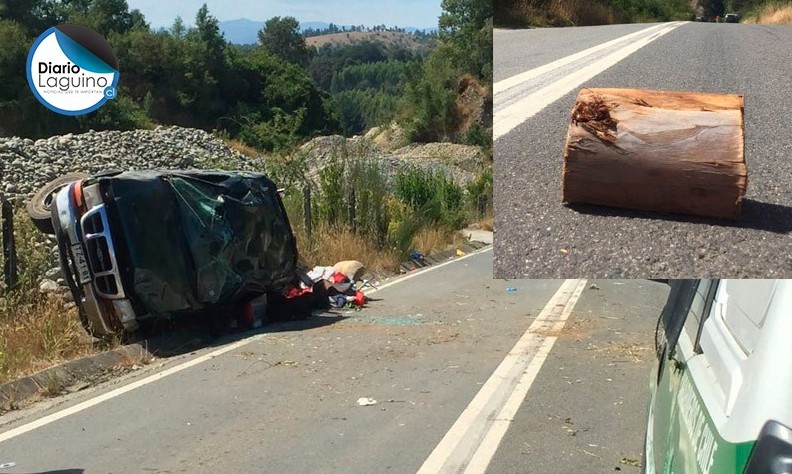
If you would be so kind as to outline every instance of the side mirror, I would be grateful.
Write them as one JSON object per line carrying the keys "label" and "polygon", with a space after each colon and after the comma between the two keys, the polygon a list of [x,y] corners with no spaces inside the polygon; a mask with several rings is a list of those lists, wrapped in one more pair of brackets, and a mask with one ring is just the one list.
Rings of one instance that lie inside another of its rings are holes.
{"label": "side mirror", "polygon": [[792,430],[784,425],[772,420],[765,423],[758,437],[744,470],[744,474],[792,474]]}
{"label": "side mirror", "polygon": [[700,280],[689,279],[691,280],[670,280],[668,283],[671,289],[666,303],[662,311],[655,336],[657,357],[662,358],[664,353],[667,357],[673,356],[676,345],[693,302]]}

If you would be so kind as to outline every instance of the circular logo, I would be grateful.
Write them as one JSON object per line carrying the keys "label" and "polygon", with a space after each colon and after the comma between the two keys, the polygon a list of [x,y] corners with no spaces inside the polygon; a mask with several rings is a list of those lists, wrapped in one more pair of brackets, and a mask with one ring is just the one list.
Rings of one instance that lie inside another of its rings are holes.
{"label": "circular logo", "polygon": [[74,116],[88,113],[100,108],[106,101],[116,97],[116,89],[119,76],[117,60],[108,42],[96,32],[80,25],[66,24],[50,28],[39,36],[29,52],[27,62],[27,77],[30,88],[37,99],[49,109],[60,114]]}

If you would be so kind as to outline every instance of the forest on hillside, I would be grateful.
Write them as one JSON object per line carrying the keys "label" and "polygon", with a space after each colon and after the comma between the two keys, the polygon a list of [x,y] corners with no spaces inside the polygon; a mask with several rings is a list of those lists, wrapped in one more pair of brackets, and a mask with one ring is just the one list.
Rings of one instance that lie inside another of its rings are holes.
{"label": "forest on hillside", "polygon": [[[203,4],[190,25],[178,17],[168,29],[154,30],[138,10],[130,10],[125,0],[0,0],[0,39],[5,47],[0,52],[0,134],[35,138],[87,130],[149,128],[157,124],[173,124],[212,130],[262,150],[286,151],[314,136],[334,133],[353,134],[394,120],[400,123],[410,139],[417,141],[447,140],[487,145],[486,133],[461,128],[465,118],[457,103],[461,85],[475,81],[487,90],[492,78],[492,3],[488,0],[443,0],[436,42],[427,53],[369,43],[318,49],[308,46],[294,17],[276,17],[268,20],[259,34],[259,43],[250,47],[230,44],[221,34],[217,18]],[[51,26],[70,22],[90,27],[108,39],[118,59],[121,74],[118,97],[91,114],[75,117],[55,115],[36,101],[27,84],[24,71],[28,51],[36,36]]]}

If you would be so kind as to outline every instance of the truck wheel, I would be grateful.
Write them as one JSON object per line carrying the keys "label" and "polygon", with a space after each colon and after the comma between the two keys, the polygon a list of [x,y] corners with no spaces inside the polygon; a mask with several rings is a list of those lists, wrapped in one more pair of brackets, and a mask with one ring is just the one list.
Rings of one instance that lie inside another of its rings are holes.
{"label": "truck wheel", "polygon": [[51,181],[41,188],[35,194],[27,203],[26,208],[27,212],[37,229],[46,234],[54,234],[55,232],[51,217],[50,207],[54,193],[70,183],[79,180],[88,178],[88,174],[80,172],[75,172],[63,175]]}

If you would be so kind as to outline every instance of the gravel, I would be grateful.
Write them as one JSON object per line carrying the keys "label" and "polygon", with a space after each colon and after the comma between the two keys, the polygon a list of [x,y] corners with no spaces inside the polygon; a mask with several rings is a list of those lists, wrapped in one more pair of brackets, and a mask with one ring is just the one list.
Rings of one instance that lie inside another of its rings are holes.
{"label": "gravel", "polygon": [[[252,158],[235,151],[220,139],[205,131],[196,129],[160,126],[152,130],[112,131],[89,131],[79,135],[70,134],[35,140],[17,137],[0,137],[0,193],[11,199],[27,199],[44,184],[64,173],[82,171],[90,174],[109,169],[133,170],[148,169],[209,169],[221,167],[225,169],[251,170],[262,169],[267,157],[263,156]],[[475,177],[484,159],[478,147],[441,143],[408,146],[397,150],[385,150],[366,137],[345,138],[340,136],[316,137],[300,148],[307,160],[309,176],[315,176],[329,161],[332,153],[342,151],[350,156],[363,157],[381,161],[389,174],[410,166],[437,169],[452,175],[463,185]]]}
{"label": "gravel", "polygon": [[0,189],[4,190],[7,198],[21,197],[26,198],[52,179],[69,172],[83,171],[89,174],[112,168],[126,170],[212,168],[214,164],[221,162],[237,164],[240,169],[252,169],[257,163],[230,148],[221,140],[202,130],[177,127],[158,127],[153,130],[111,131],[91,131],[77,135],[70,134],[35,140],[17,137],[0,138]]}

